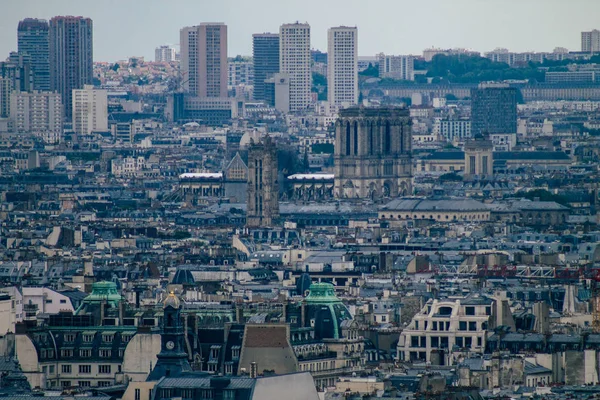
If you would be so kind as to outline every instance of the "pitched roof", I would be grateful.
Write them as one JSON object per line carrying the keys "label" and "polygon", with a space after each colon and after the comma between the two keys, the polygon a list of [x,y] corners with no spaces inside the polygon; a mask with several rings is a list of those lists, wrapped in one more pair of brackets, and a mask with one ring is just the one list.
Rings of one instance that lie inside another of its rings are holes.
{"label": "pitched roof", "polygon": [[245,347],[262,348],[281,347],[285,347],[288,345],[287,334],[287,329],[285,325],[268,325],[247,325],[244,337]]}

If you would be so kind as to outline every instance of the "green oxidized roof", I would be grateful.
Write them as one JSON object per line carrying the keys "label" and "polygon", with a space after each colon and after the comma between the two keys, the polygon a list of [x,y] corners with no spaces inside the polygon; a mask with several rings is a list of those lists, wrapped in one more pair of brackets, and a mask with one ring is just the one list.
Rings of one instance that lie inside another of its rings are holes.
{"label": "green oxidized roof", "polygon": [[339,303],[342,301],[335,295],[334,286],[329,283],[312,283],[309,288],[309,293],[305,300],[307,304],[322,304]]}
{"label": "green oxidized roof", "polygon": [[92,288],[92,293],[83,300],[83,303],[100,303],[103,301],[105,301],[113,307],[118,307],[118,303],[122,298],[118,292],[116,284],[113,282],[105,281],[93,283]]}
{"label": "green oxidized roof", "polygon": [[342,321],[353,319],[346,306],[342,302],[335,294],[334,286],[330,283],[312,283],[309,288],[309,295],[304,299],[309,309],[313,309],[317,308],[322,310],[324,308],[328,308],[332,318],[333,326],[332,338],[339,339],[342,337],[341,326]]}

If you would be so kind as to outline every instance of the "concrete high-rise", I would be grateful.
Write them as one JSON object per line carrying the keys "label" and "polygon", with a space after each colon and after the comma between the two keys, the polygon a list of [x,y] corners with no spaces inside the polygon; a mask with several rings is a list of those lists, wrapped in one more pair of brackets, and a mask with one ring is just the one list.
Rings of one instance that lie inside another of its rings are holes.
{"label": "concrete high-rise", "polygon": [[3,62],[0,62],[0,78],[4,78],[10,80],[11,84],[11,90],[26,92],[34,90],[34,78],[31,66],[31,55],[24,53],[11,52],[7,60]]}
{"label": "concrete high-rise", "polygon": [[403,56],[385,55],[383,52],[377,55],[379,66],[379,76],[382,78],[389,78],[401,80],[414,80],[414,56]]}
{"label": "concrete high-rise", "polygon": [[352,107],[340,110],[339,118],[336,122],[335,147],[334,157],[335,171],[334,193],[337,198],[369,198],[374,199],[410,195],[412,184],[412,138],[411,121],[408,109],[387,107],[377,108]]}
{"label": "concrete high-rise", "polygon": [[87,85],[92,84],[93,74],[93,27],[92,20],[88,18],[69,16],[58,16],[51,19],[49,24],[50,30],[50,89],[61,94],[64,104],[65,114],[69,115],[72,108],[72,90],[80,89]]}
{"label": "concrete high-rise", "polygon": [[247,198],[247,218],[246,225],[249,227],[269,227],[276,223],[279,216],[279,196],[277,150],[276,145],[268,135],[264,140],[258,143],[251,143],[248,150],[248,175]]}
{"label": "concrete high-rise", "polygon": [[61,95],[57,93],[47,92],[20,92],[16,91],[11,93],[10,98],[10,116],[13,126],[15,132],[24,133],[34,133],[42,137],[45,142],[50,143],[56,143],[61,139],[63,124],[63,111],[61,99]]}
{"label": "concrete high-rise", "polygon": [[357,40],[357,27],[335,27],[328,30],[328,62],[327,66],[328,90],[328,99],[329,103],[337,106],[345,105],[355,105],[358,101],[358,63]]}
{"label": "concrete high-rise", "polygon": [[13,90],[11,80],[7,78],[0,77],[0,118],[8,118],[10,115],[10,96]]}
{"label": "concrete high-rise", "polygon": [[581,52],[596,53],[600,52],[600,30],[593,30],[591,31],[581,33]]}
{"label": "concrete high-rise", "polygon": [[253,57],[254,79],[254,85],[253,96],[255,100],[267,101],[265,85],[265,80],[269,79],[275,74],[279,72],[280,44],[279,34],[267,33],[262,34],[253,34]]}
{"label": "concrete high-rise", "polygon": [[197,26],[182,28],[180,32],[180,45],[181,49],[180,62],[184,90],[197,97],[227,97],[227,81],[228,77],[227,58],[227,26],[222,23],[203,23]]}
{"label": "concrete high-rise", "polygon": [[19,22],[17,35],[18,41],[18,54],[29,54],[33,73],[33,86],[35,90],[46,91],[50,91],[50,72],[49,49],[49,25],[47,21],[40,19],[27,18]]}
{"label": "concrete high-rise", "polygon": [[309,24],[294,23],[292,24],[285,24],[280,27],[280,72],[288,75],[290,96],[289,107],[291,112],[297,112],[305,109],[311,104],[311,88],[312,84],[311,69],[310,36],[310,28]]}
{"label": "concrete high-rise", "polygon": [[73,129],[76,134],[89,134],[93,132],[103,132],[108,131],[108,112],[107,91],[96,89],[91,85],[87,85],[82,89],[73,90],[73,98],[72,117]]}
{"label": "concrete high-rise", "polygon": [[517,88],[512,88],[505,84],[480,84],[478,88],[471,90],[471,136],[476,137],[484,134],[507,133],[517,133]]}
{"label": "concrete high-rise", "polygon": [[164,46],[157,47],[155,50],[155,62],[160,62],[162,63],[176,61],[176,50],[173,48],[167,45],[162,45]]}

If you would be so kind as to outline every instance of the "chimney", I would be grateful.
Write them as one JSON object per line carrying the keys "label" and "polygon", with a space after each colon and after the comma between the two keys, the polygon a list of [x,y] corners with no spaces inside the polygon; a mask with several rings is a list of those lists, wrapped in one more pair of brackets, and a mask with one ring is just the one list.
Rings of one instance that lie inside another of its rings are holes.
{"label": "chimney", "polygon": [[100,324],[103,325],[104,325],[105,312],[106,304],[106,300],[102,300],[100,306]]}
{"label": "chimney", "polygon": [[237,304],[239,305],[236,305],[236,322],[241,323],[243,323],[244,315],[243,309],[241,305]]}
{"label": "chimney", "polygon": [[250,369],[250,378],[257,378],[258,374],[258,366],[256,362],[251,362]]}
{"label": "chimney", "polygon": [[92,277],[94,276],[93,269],[93,262],[91,261],[85,261],[84,264],[84,276],[88,277]]}
{"label": "chimney", "polygon": [[283,321],[281,322],[285,323],[287,320],[287,311],[288,303],[287,299],[285,300],[284,300],[283,304],[282,317]]}
{"label": "chimney", "polygon": [[301,327],[305,327],[306,325],[306,307],[305,302],[302,302],[301,305]]}
{"label": "chimney", "polygon": [[124,310],[124,301],[122,300],[120,301],[119,302],[119,326],[123,326]]}

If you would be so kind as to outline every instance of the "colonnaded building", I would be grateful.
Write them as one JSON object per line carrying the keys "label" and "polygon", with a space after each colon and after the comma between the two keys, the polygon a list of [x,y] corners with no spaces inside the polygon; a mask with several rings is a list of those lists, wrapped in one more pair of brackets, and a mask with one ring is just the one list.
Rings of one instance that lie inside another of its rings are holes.
{"label": "colonnaded building", "polygon": [[411,149],[412,139],[409,109],[392,107],[372,108],[354,107],[341,110],[339,118],[336,123],[335,156],[335,176],[334,191],[337,198],[370,198],[375,199],[408,195],[411,194],[412,162]]}

